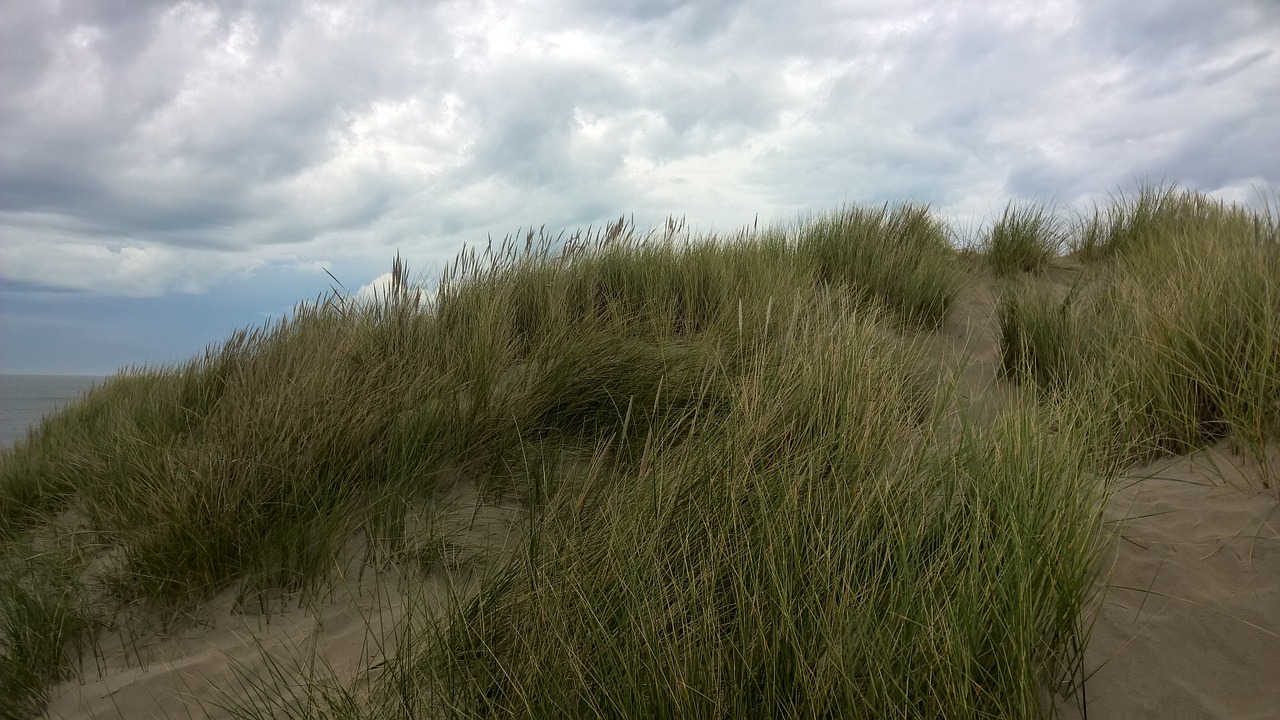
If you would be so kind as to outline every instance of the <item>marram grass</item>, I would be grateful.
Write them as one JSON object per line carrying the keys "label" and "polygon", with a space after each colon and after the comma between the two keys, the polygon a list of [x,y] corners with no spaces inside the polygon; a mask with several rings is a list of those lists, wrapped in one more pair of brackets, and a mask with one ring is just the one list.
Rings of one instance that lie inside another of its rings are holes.
{"label": "marram grass", "polygon": [[1253,214],[1190,193],[1144,190],[1138,198],[1103,214],[1087,229],[1091,236],[1110,238],[1102,245],[1084,245],[1079,251],[1084,259],[1106,260],[1088,280],[1060,298],[1038,286],[1009,287],[1000,308],[1004,371],[1009,377],[1029,379],[1042,389],[1056,391],[1101,382],[1128,455],[1134,459],[1162,452],[1184,453],[1229,436],[1258,453],[1280,428],[1280,247],[1277,219],[1267,213]]}
{"label": "marram grass", "polygon": [[[322,588],[344,543],[363,534],[380,562],[429,563],[406,530],[406,513],[434,502],[459,474],[522,506],[523,544],[439,616],[423,610],[397,628],[396,651],[369,686],[346,685],[320,661],[242,679],[242,698],[225,703],[240,717],[1034,717],[1050,712],[1049,691],[1079,680],[1081,610],[1095,575],[1105,486],[1123,462],[1160,449],[1180,451],[1228,433],[1255,444],[1277,434],[1275,221],[1189,195],[1148,189],[1076,228],[1064,245],[1089,264],[1086,279],[1065,296],[1044,290],[1033,271],[1008,282],[1000,322],[1006,376],[1036,388],[990,424],[967,420],[933,336],[973,276],[950,245],[951,231],[923,205],[842,209],[794,225],[722,238],[690,236],[678,222],[644,236],[624,222],[567,237],[534,233],[480,253],[464,252],[433,290],[412,285],[398,257],[393,288],[371,303],[335,296],[300,305],[289,318],[233,336],[183,365],[126,370],[0,455],[0,691],[8,718],[38,715],[51,683],[72,671],[125,602],[162,614],[229,587],[247,601]],[[984,249],[987,264],[1001,271],[1040,269],[1062,243],[1062,226],[1049,212],[1011,204]]]}
{"label": "marram grass", "polygon": [[422,652],[398,657],[391,674],[430,679],[430,695],[403,681],[381,698],[380,711],[401,715],[561,717],[1032,716],[1041,712],[1044,688],[1072,670],[1069,642],[1091,573],[1099,488],[1089,449],[1097,439],[1080,416],[1025,407],[991,430],[970,429],[955,446],[939,447],[931,437],[941,397],[922,383],[923,358],[899,342],[878,318],[813,312],[795,343],[763,346],[757,363],[733,382],[733,402],[721,417],[704,418],[697,438],[677,446],[650,445],[650,457],[583,506],[567,500],[536,508],[530,548],[501,583],[411,644]]}
{"label": "marram grass", "polygon": [[1041,272],[1050,261],[1059,255],[1065,241],[1063,221],[1055,215],[1053,209],[1031,204],[1015,204],[1011,202],[1006,207],[1001,216],[986,233],[982,240],[981,247],[987,262],[996,274],[1001,276],[1024,272]]}

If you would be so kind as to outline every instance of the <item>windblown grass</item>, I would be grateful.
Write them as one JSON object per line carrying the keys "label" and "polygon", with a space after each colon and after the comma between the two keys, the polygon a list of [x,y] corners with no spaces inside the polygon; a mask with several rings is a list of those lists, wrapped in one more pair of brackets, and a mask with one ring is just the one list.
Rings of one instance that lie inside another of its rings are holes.
{"label": "windblown grass", "polygon": [[[943,421],[959,408],[926,334],[942,322],[968,279],[942,223],[925,207],[844,208],[785,229],[744,232],[731,238],[691,237],[678,222],[643,236],[625,222],[566,237],[536,233],[458,258],[432,292],[413,286],[398,257],[390,291],[368,303],[336,295],[302,305],[287,319],[238,333],[182,366],[128,370],[45,424],[0,458],[0,537],[5,559],[0,607],[0,676],[29,716],[81,646],[111,621],[103,603],[133,601],[167,609],[230,587],[247,599],[323,586],[343,544],[362,533],[380,558],[413,564],[407,514],[434,502],[459,475],[526,507],[522,549],[441,617],[425,613],[400,629],[399,650],[365,691],[339,687],[322,662],[301,694],[283,670],[254,687],[244,716],[794,716],[1033,717],[1047,712],[1046,693],[1079,670],[1079,613],[1095,573],[1102,495],[1119,461],[1156,448],[1176,450],[1229,431],[1251,441],[1276,432],[1275,224],[1202,200],[1144,196],[1081,230],[1077,254],[1098,261],[1098,277],[1064,295],[1033,284],[1009,292],[1001,313],[1006,374],[1044,389],[1037,399],[1009,409],[991,426]],[[985,250],[992,267],[1035,271],[1057,244],[1057,222],[1040,210],[1009,207]],[[68,513],[93,539],[91,553],[44,528]],[[119,562],[97,563],[92,589],[83,568],[105,552]],[[1133,228],[1160,227],[1155,240]]]}
{"label": "windblown grass", "polygon": [[989,265],[997,275],[1003,276],[1021,272],[1039,272],[1060,252],[1066,240],[1061,221],[1050,208],[1031,204],[1018,205],[1011,202],[986,234],[981,244],[982,251]]}
{"label": "windblown grass", "polygon": [[423,652],[398,655],[377,712],[405,716],[631,717],[960,716],[1028,717],[1041,713],[1044,687],[1072,670],[1070,643],[1084,590],[1090,580],[1099,487],[1089,449],[1098,439],[1078,423],[1051,431],[1037,409],[1026,408],[990,432],[973,429],[957,447],[938,448],[931,432],[941,398],[919,370],[928,363],[887,331],[881,320],[834,309],[806,314],[795,340],[761,347],[757,363],[735,380],[732,406],[720,417],[687,417],[693,439],[677,446],[652,441],[639,468],[612,481],[608,492],[559,494],[535,510],[529,550],[503,581],[410,644]]}
{"label": "windblown grass", "polygon": [[92,630],[101,623],[81,576],[87,559],[73,545],[51,548],[22,543],[5,547],[0,565],[0,637],[0,718],[34,717],[41,714],[46,703],[49,684],[60,677],[66,668],[75,664],[93,639]]}
{"label": "windblown grass", "polygon": [[960,273],[945,225],[924,205],[905,204],[892,208],[850,207],[815,220],[803,228],[797,243],[798,253],[812,265],[821,281],[836,286],[864,301],[877,300],[884,302],[904,321],[927,327],[939,325],[958,294]]}
{"label": "windblown grass", "polygon": [[1029,378],[1042,388],[1058,391],[1091,378],[1106,377],[1117,423],[1125,428],[1128,450],[1135,458],[1160,452],[1183,453],[1229,435],[1258,451],[1280,428],[1280,253],[1275,219],[1265,214],[1251,214],[1195,194],[1145,189],[1135,201],[1122,205],[1088,227],[1078,248],[1085,258],[1106,260],[1087,287],[1075,288],[1062,299],[1035,288],[1013,289],[1000,308],[1005,372],[1011,376]]}

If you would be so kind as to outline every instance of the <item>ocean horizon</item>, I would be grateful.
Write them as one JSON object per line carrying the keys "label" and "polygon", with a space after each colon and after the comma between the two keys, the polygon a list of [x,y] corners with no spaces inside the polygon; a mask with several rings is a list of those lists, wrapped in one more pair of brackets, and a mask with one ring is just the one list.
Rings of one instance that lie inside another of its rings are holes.
{"label": "ocean horizon", "polygon": [[58,411],[78,399],[95,386],[103,383],[110,376],[102,375],[56,375],[0,374],[0,449],[7,449],[22,439],[47,416]]}

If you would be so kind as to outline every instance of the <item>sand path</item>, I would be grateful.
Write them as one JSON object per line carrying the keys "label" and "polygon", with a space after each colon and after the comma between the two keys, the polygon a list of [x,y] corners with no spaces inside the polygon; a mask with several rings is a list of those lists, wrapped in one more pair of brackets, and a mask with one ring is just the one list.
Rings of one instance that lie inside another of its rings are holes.
{"label": "sand path", "polygon": [[1082,693],[1058,705],[1062,717],[1096,720],[1217,718],[1271,720],[1280,717],[1280,497],[1274,489],[1259,491],[1266,472],[1274,482],[1280,479],[1280,448],[1274,448],[1265,466],[1234,452],[1225,444],[1187,457],[1171,458],[1130,472],[1109,503],[1105,514],[1115,535],[1108,548],[1095,622],[1085,656],[1086,681]]}

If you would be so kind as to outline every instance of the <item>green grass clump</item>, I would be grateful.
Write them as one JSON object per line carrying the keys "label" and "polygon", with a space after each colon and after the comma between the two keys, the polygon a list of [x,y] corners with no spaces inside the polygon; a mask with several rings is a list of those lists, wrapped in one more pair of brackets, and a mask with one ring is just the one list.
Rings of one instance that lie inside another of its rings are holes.
{"label": "green grass clump", "polygon": [[1029,380],[1050,391],[1060,391],[1094,368],[1082,365],[1082,347],[1090,330],[1080,317],[1084,311],[1077,287],[1064,295],[1043,284],[1020,284],[1007,289],[997,309],[1000,332],[1001,370],[1004,377],[1019,380]]}
{"label": "green grass clump", "polygon": [[931,432],[942,402],[920,350],[902,344],[882,318],[838,306],[810,306],[793,340],[759,347],[746,373],[731,379],[733,402],[721,417],[684,417],[674,435],[698,434],[677,447],[649,441],[644,462],[586,497],[570,492],[535,510],[528,553],[491,590],[457,612],[446,626],[428,625],[392,666],[378,712],[404,716],[636,717],[946,716],[1028,717],[1040,713],[1044,685],[1069,670],[1069,643],[1091,571],[1099,488],[1088,450],[1096,440],[1077,415],[1053,429],[1037,409],[1025,408],[993,431],[970,431],[958,446],[938,447]]}
{"label": "green grass clump", "polygon": [[887,206],[877,209],[854,206],[816,219],[801,227],[796,249],[811,265],[820,281],[831,284],[865,301],[884,303],[903,321],[930,328],[941,323],[959,293],[962,277],[945,227],[925,205],[904,204],[891,209]]}
{"label": "green grass clump", "polygon": [[1081,224],[1067,244],[1075,256],[1085,261],[1100,261],[1178,245],[1181,238],[1219,234],[1227,227],[1231,227],[1230,233],[1250,235],[1260,243],[1277,242],[1277,221],[1268,211],[1254,212],[1235,204],[1227,204],[1201,194],[1189,191],[1178,191],[1175,186],[1148,185],[1138,187],[1137,192],[1127,196],[1120,194],[1107,206],[1095,209]]}
{"label": "green grass clump", "polygon": [[0,618],[0,699],[0,718],[37,717],[48,701],[49,683],[62,679],[91,641],[92,632],[105,625],[91,604],[81,576],[86,557],[70,548],[53,547],[28,541],[7,546],[0,562]]}
{"label": "green grass clump", "polygon": [[1230,434],[1259,452],[1280,426],[1280,281],[1280,244],[1275,242],[1275,220],[1195,195],[1145,189],[1137,200],[1112,211],[1107,225],[1090,229],[1096,236],[1110,238],[1103,245],[1081,245],[1085,257],[1109,256],[1109,265],[1087,286],[1060,297],[1042,288],[1016,288],[1007,293],[1000,312],[1005,373],[1032,379],[1041,388],[1058,391],[1090,376],[1106,377],[1132,453],[1137,457],[1157,452],[1187,452]]}
{"label": "green grass clump", "polygon": [[981,244],[986,261],[997,275],[1003,276],[1021,272],[1039,272],[1053,259],[1059,255],[1065,241],[1060,220],[1046,207],[1031,204],[1017,205],[1010,203],[984,237]]}

